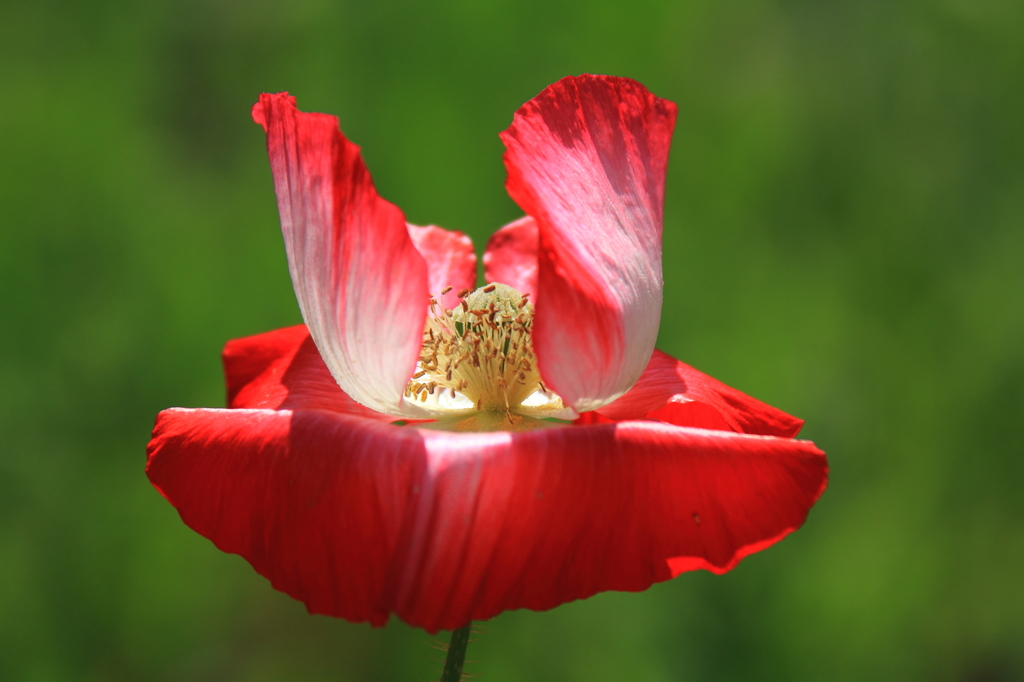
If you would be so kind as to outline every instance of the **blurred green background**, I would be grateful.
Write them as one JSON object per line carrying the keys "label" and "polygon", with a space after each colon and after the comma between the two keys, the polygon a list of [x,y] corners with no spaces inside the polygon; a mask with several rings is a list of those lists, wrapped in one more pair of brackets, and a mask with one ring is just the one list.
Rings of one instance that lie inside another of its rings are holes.
{"label": "blurred green background", "polygon": [[463,230],[481,247],[491,231],[521,214],[503,191],[500,132],[518,106],[562,75],[591,72],[631,76],[680,107],[668,178],[665,235],[665,308],[660,347],[717,378],[808,420],[803,434],[829,452],[832,484],[801,531],[722,577],[696,572],[638,594],[605,594],[543,613],[511,612],[486,623],[466,668],[486,681],[703,680],[950,680],[998,682],[1024,677],[1024,4],[994,0],[613,0],[285,1],[3,2],[0,6],[0,514],[0,680],[118,680],[430,680],[440,671],[429,635],[395,621],[383,630],[307,615],[302,605],[272,590],[246,563],[188,530],[143,476],[144,450],[155,413],[166,406],[223,406],[219,352],[225,340],[299,322],[283,252],[263,135],[248,113],[260,91],[290,90],[304,110],[332,112],[363,150],[381,193],[406,211],[409,220]]}

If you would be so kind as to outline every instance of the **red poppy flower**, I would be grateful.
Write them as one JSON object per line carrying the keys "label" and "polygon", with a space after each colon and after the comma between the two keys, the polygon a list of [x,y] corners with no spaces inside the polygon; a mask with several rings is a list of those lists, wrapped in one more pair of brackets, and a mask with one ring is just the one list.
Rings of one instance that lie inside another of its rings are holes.
{"label": "red poppy flower", "polygon": [[169,409],[159,414],[149,450],[148,477],[190,526],[225,551],[242,555],[278,589],[304,602],[310,611],[382,626],[392,613],[429,631],[453,629],[513,608],[547,609],[606,590],[638,591],[692,569],[723,572],[799,527],[826,485],[827,460],[812,443],[793,439],[803,422],[755,400],[654,349],[662,302],[661,240],[664,175],[676,108],[632,80],[590,75],[560,80],[522,107],[504,134],[509,193],[528,215],[496,232],[483,255],[488,285],[475,291],[476,259],[467,236],[439,228],[407,225],[400,209],[378,197],[358,149],[341,134],[336,117],[299,112],[288,94],[262,95],[252,114],[265,130],[292,279],[306,324],[229,342],[224,351],[229,409]]}

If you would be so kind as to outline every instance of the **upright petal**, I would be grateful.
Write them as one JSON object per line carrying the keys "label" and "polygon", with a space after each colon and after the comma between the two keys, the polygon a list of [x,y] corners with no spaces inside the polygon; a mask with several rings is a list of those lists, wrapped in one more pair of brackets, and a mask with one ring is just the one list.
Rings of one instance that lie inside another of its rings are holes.
{"label": "upright petal", "polygon": [[503,134],[508,193],[537,223],[539,234],[539,291],[533,338],[543,378],[576,411],[593,410],[625,393],[641,375],[653,350],[660,319],[662,298],[661,240],[665,170],[676,113],[675,104],[655,97],[640,84],[628,79],[588,75],[560,79],[518,110],[510,127]]}
{"label": "upright petal", "polygon": [[826,484],[827,462],[811,442],[686,428],[648,422],[543,429],[531,432],[446,433],[398,427],[320,410],[170,410],[161,412],[149,447],[148,476],[190,526],[227,552],[240,553],[277,588],[306,603],[309,611],[382,625],[390,613],[430,631],[455,628],[515,608],[546,609],[605,590],[641,590],[684,571],[701,568],[722,574],[750,553],[766,547],[800,526]]}
{"label": "upright petal", "polygon": [[[446,308],[451,309],[458,305],[459,300],[457,294],[464,289],[475,290],[477,274],[476,269],[477,261],[472,242],[468,236],[458,231],[447,230],[436,226],[419,226],[408,224],[408,230],[414,245],[427,264],[430,295],[443,302]],[[447,287],[452,287],[452,291],[442,296],[440,292]]]}
{"label": "upright petal", "polygon": [[649,418],[680,425],[729,430],[742,433],[792,438],[800,431],[803,421],[741,392],[656,349],[639,381],[621,398],[599,409],[598,413],[615,421]]}
{"label": "upright petal", "polygon": [[344,392],[363,405],[388,414],[401,414],[401,397],[417,361],[425,319],[428,294],[427,266],[410,239],[401,210],[378,196],[357,146],[344,137],[334,116],[299,112],[291,95],[264,94],[253,108],[253,119],[264,127],[291,276],[303,318],[328,368]]}
{"label": "upright petal", "polygon": [[535,220],[530,216],[525,216],[497,230],[489,240],[483,257],[486,281],[506,284],[524,294],[530,294],[532,301],[537,302],[538,252],[538,232]]}

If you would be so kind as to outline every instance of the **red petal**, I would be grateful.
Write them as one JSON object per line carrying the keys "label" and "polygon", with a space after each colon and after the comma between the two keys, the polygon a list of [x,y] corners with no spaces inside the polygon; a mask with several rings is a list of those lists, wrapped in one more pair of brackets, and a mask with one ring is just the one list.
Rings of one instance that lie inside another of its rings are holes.
{"label": "red petal", "polygon": [[524,294],[530,294],[532,301],[537,302],[537,261],[538,235],[536,223],[532,217],[526,216],[503,227],[494,233],[487,244],[483,258],[486,281],[506,284]]}
{"label": "red petal", "polygon": [[594,409],[625,393],[640,376],[653,350],[660,319],[662,298],[661,239],[665,169],[677,109],[673,103],[655,97],[640,84],[628,79],[588,75],[561,79],[517,111],[512,126],[501,135],[506,147],[507,189],[514,200],[536,221],[539,231],[539,296],[533,339],[543,380],[579,412]]}
{"label": "red petal", "polygon": [[634,422],[605,426],[554,428],[526,433],[462,435],[434,433],[427,435],[428,456],[434,476],[432,505],[424,497],[419,526],[424,555],[409,567],[407,589],[399,594],[396,613],[415,615],[414,624],[450,629],[470,619],[483,620],[512,608],[546,609],[607,590],[637,591],[698,567],[723,574],[747,555],[772,544],[800,526],[826,485],[827,465],[823,454],[807,442]]}
{"label": "red petal", "polygon": [[324,363],[304,324],[227,342],[222,355],[228,391],[228,406],[237,409],[320,409],[387,421],[392,418],[358,404],[342,391]]}
{"label": "red petal", "polygon": [[292,96],[264,94],[253,108],[253,117],[267,131],[267,144],[292,279],[303,317],[324,360],[343,390],[362,404],[382,412],[399,415],[403,392],[418,358],[428,299],[427,266],[411,242],[401,210],[379,197],[357,147],[344,137],[334,116],[298,112]]}
{"label": "red petal", "polygon": [[459,301],[457,294],[464,289],[476,289],[477,261],[472,242],[469,237],[459,231],[451,231],[435,226],[419,226],[408,224],[407,227],[411,238],[417,250],[423,257],[429,269],[429,294],[441,300],[441,291],[447,287],[452,287],[452,291],[442,297],[444,306],[449,309],[456,307]]}
{"label": "red petal", "polygon": [[395,427],[321,411],[177,410],[161,412],[149,450],[149,478],[180,511],[184,521],[224,550],[241,554],[279,589],[305,602],[311,611],[381,625],[391,612],[430,631],[453,628],[515,608],[545,609],[606,590],[638,590],[696,567],[722,574],[748,554],[768,546],[800,526],[826,484],[827,466],[824,456],[809,442],[676,427],[652,422],[544,429],[525,433],[442,433]]}
{"label": "red petal", "polygon": [[160,413],[148,451],[147,475],[160,492],[177,508],[184,522],[224,551],[242,555],[278,589],[305,603],[310,611],[384,625],[391,609],[382,595],[403,527],[417,498],[413,490],[421,479],[424,466],[423,445],[415,430],[319,411],[172,409]]}
{"label": "red petal", "polygon": [[616,420],[648,418],[684,426],[729,430],[741,433],[776,436],[786,438],[794,437],[800,430],[804,422],[722,383],[659,350],[655,350],[646,369],[637,384],[618,400],[597,410],[601,415]]}

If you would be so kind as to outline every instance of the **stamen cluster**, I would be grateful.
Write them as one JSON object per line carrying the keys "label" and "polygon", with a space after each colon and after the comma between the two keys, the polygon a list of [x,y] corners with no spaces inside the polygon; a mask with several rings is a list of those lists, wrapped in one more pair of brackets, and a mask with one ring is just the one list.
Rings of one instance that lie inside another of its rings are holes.
{"label": "stamen cluster", "polygon": [[[471,293],[467,290],[459,292],[460,304],[453,309],[447,309],[432,297],[417,370],[405,391],[405,397],[425,403],[430,400],[446,403],[455,409],[513,413],[533,394],[547,392],[537,371],[531,336],[534,308],[526,295],[504,284],[491,283]],[[442,296],[452,290],[449,286],[442,292]]]}

